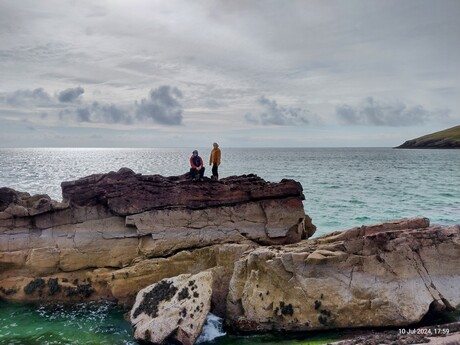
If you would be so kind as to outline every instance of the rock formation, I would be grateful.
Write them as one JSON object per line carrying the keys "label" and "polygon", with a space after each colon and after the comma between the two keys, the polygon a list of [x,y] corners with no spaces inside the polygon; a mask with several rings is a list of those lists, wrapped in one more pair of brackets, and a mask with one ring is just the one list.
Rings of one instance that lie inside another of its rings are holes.
{"label": "rock formation", "polygon": [[304,212],[302,186],[291,179],[272,184],[254,175],[228,177],[219,181],[207,179],[203,182],[196,183],[189,180],[186,175],[169,177],[139,175],[124,167],[116,172],[89,176],[75,181],[62,183],[64,201],[57,202],[44,195],[31,196],[8,188],[0,188],[0,297],[21,300],[64,300],[109,299],[132,305],[136,293],[141,289],[164,278],[186,273],[194,274],[206,269],[218,266],[223,279],[221,301],[215,304],[225,309],[225,287],[231,276],[234,262],[245,250],[261,245],[294,243],[312,234],[316,230]]}
{"label": "rock formation", "polygon": [[417,322],[431,310],[451,310],[460,307],[460,226],[429,226],[429,219],[410,219],[369,226],[365,226],[304,241],[294,245],[261,247],[247,253],[236,263],[228,294],[227,317],[232,327],[241,331],[268,330],[300,331],[339,328],[410,325]]}
{"label": "rock formation", "polygon": [[0,298],[29,301],[59,301],[114,300],[131,307],[138,297],[131,316],[137,338],[155,342],[171,339],[187,344],[194,342],[208,311],[226,319],[227,325],[238,331],[302,331],[340,328],[411,325],[431,311],[452,310],[460,306],[460,226],[430,226],[428,218],[407,219],[356,228],[308,240],[316,229],[304,211],[302,185],[292,180],[270,183],[254,175],[228,177],[219,181],[192,182],[185,176],[163,177],[158,175],[144,176],[125,168],[117,172],[89,176],[75,181],[62,183],[64,201],[57,202],[44,195],[31,195],[0,187]]}
{"label": "rock formation", "polygon": [[211,271],[205,271],[194,275],[184,274],[170,279],[166,279],[140,290],[130,314],[130,320],[133,325],[135,339],[160,344],[167,341],[187,345],[193,344],[200,334],[211,306],[211,300],[213,275]]}

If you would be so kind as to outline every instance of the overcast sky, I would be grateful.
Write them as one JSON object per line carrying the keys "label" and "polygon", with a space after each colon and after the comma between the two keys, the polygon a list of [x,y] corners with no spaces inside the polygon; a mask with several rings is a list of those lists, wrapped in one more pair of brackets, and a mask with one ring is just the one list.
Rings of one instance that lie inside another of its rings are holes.
{"label": "overcast sky", "polygon": [[0,147],[187,147],[210,146],[216,140],[223,147],[281,146],[308,147],[395,146],[408,139],[460,124],[460,0],[360,0],[243,1],[105,0],[0,0]]}

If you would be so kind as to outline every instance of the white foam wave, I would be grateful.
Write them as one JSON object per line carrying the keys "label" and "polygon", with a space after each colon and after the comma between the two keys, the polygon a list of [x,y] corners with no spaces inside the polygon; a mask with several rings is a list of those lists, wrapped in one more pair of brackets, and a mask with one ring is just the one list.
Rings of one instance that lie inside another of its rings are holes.
{"label": "white foam wave", "polygon": [[226,334],[223,330],[223,319],[218,317],[212,313],[208,313],[207,318],[202,331],[200,335],[196,341],[197,344],[202,343],[209,342],[219,337],[226,335]]}

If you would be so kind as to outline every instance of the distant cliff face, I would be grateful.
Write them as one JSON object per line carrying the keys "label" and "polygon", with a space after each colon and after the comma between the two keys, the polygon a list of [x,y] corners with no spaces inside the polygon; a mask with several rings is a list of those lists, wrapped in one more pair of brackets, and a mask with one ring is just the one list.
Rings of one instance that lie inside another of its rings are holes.
{"label": "distant cliff face", "polygon": [[233,263],[245,250],[262,245],[295,243],[311,235],[316,230],[304,212],[302,185],[292,180],[284,180],[278,183],[270,183],[254,175],[235,176],[216,181],[208,179],[202,182],[192,182],[185,176],[164,177],[159,175],[145,176],[124,168],[117,172],[89,176],[75,181],[62,183],[64,202],[57,202],[44,195],[31,196],[8,188],[0,188],[0,297],[21,300],[58,300],[113,299],[130,304],[139,290],[161,279],[184,273],[196,273],[211,267],[222,266],[229,279]]}
{"label": "distant cliff face", "polygon": [[456,149],[460,148],[460,126],[456,126],[446,130],[434,133],[404,142],[403,144],[396,148],[428,148],[451,149]]}

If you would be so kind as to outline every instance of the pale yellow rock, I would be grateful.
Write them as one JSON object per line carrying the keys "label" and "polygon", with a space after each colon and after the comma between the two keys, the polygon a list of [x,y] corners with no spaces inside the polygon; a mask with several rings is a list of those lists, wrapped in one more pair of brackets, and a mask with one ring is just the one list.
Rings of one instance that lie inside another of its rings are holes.
{"label": "pale yellow rock", "polygon": [[118,299],[121,304],[128,305],[132,304],[135,296],[139,290],[146,286],[150,285],[163,279],[187,273],[195,274],[208,269],[219,267],[224,271],[219,272],[221,279],[219,286],[214,289],[216,295],[214,304],[219,305],[220,311],[225,310],[225,302],[227,295],[227,288],[232,275],[234,262],[238,260],[244,252],[249,249],[254,248],[254,244],[225,244],[207,247],[190,251],[181,251],[174,255],[167,258],[160,258],[145,260],[141,260],[128,267],[102,274],[97,278],[108,282],[114,297]]}
{"label": "pale yellow rock", "polygon": [[403,220],[399,223],[395,221],[386,226],[382,224],[374,227],[366,227],[365,231],[353,229],[348,233],[328,235],[318,239],[305,241],[293,246],[260,248],[246,254],[235,266],[234,273],[230,282],[227,304],[227,316],[234,327],[241,330],[315,330],[337,328],[410,325],[419,321],[431,307],[439,309],[460,307],[460,248],[458,241],[460,234],[460,226],[445,227],[433,226],[428,228],[426,220]]}
{"label": "pale yellow rock", "polygon": [[5,271],[11,269],[23,267],[25,265],[27,257],[29,252],[27,251],[21,251],[1,252],[0,250],[0,267],[0,271]]}
{"label": "pale yellow rock", "polygon": [[[189,209],[184,207],[155,210],[127,216],[114,215],[104,204],[85,206],[70,205],[69,201],[59,203],[44,195],[17,194],[18,202],[11,204],[0,216],[0,287],[5,278],[17,275],[25,285],[29,279],[60,274],[71,276],[76,272],[87,272],[90,277],[100,281],[101,291],[106,292],[104,285],[108,287],[111,298],[117,298],[124,303],[132,303],[135,293],[141,288],[167,277],[185,273],[197,273],[205,269],[217,267],[216,272],[222,276],[223,284],[214,288],[220,292],[213,302],[221,315],[225,314],[225,298],[234,263],[241,255],[241,248],[254,247],[258,244],[282,244],[298,242],[309,231],[300,197],[260,201],[253,201],[229,206],[209,207],[205,209]],[[104,274],[91,272],[100,269],[108,269],[108,273]],[[30,295],[28,301],[39,296]],[[218,253],[222,248],[227,254]],[[216,260],[224,260],[219,265]]]}
{"label": "pale yellow rock", "polygon": [[72,271],[94,267],[107,267],[120,268],[129,265],[138,255],[138,240],[130,238],[117,240],[105,240],[100,238],[89,243],[85,246],[75,246],[70,248],[66,247],[61,250],[61,254],[59,268],[64,271]]}
{"label": "pale yellow rock", "polygon": [[47,247],[45,248],[38,248],[30,250],[30,254],[28,258],[26,263],[26,267],[29,267],[31,271],[35,272],[38,275],[50,274],[56,271],[59,265],[60,253],[59,249],[52,247]]}

